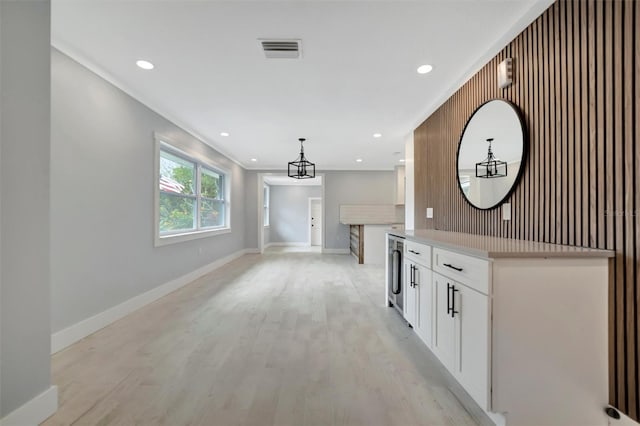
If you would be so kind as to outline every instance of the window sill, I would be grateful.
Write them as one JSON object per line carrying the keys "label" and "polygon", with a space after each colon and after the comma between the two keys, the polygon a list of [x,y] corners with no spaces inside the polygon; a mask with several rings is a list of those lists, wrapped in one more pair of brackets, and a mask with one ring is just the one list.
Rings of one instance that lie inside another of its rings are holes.
{"label": "window sill", "polygon": [[163,246],[171,244],[194,240],[219,235],[231,233],[231,227],[226,227],[224,228],[220,228],[208,230],[192,231],[183,233],[160,236],[156,235],[155,240],[155,247]]}
{"label": "window sill", "polygon": [[264,228],[268,228],[271,226],[269,225],[264,225]]}

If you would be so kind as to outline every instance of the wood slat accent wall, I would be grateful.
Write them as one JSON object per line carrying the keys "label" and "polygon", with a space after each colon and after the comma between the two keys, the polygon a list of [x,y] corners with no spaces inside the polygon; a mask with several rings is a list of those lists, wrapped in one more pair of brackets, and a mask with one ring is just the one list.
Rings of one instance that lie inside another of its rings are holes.
{"label": "wood slat accent wall", "polygon": [[[640,272],[640,153],[637,142],[640,137],[640,1],[559,0],[518,36],[415,130],[415,208],[416,228],[429,228],[616,250],[616,258],[612,262],[610,292],[610,402],[636,420],[640,413],[638,365],[639,357],[638,309]],[[503,98],[514,102],[524,113],[530,137],[530,150],[523,177],[511,198],[512,221],[501,221],[500,209],[477,211],[464,200],[457,186],[455,166],[457,145],[466,120],[480,104],[494,98]],[[504,90],[497,88],[497,65],[506,57],[514,58],[514,85]],[[425,207],[434,207],[434,219],[425,219]]]}

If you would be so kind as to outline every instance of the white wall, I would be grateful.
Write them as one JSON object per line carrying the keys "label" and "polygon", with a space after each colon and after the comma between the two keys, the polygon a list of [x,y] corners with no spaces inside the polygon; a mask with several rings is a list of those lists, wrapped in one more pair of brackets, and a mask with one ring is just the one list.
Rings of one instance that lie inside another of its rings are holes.
{"label": "white wall", "polygon": [[272,185],[270,188],[270,212],[269,242],[274,243],[307,243],[309,235],[308,211],[309,209],[309,197],[322,197],[322,186],[296,186]]}
{"label": "white wall", "polygon": [[412,131],[405,140],[405,218],[405,229],[412,230],[415,228],[415,181],[414,150],[414,136]]}
{"label": "white wall", "polygon": [[[52,50],[51,218],[52,331],[56,332],[223,257],[243,249],[245,244],[245,170],[57,50]],[[215,165],[231,171],[232,179],[231,218],[232,233],[154,248],[154,189],[157,184],[154,174],[154,131],[167,135],[183,149],[207,158]]]}
{"label": "white wall", "polygon": [[32,0],[23,2],[0,1],[0,142],[0,236],[0,418],[4,417],[50,388],[50,350],[49,199],[50,195],[49,180],[50,82],[49,72],[50,26],[50,2]]}

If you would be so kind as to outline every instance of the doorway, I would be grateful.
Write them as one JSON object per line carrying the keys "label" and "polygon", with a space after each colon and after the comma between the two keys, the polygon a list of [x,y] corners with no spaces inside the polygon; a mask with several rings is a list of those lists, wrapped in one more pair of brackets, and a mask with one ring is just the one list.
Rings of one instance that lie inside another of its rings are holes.
{"label": "doorway", "polygon": [[[257,174],[257,231],[258,236],[257,251],[262,254],[265,249],[290,251],[294,248],[322,252],[324,248],[325,213],[324,208],[324,174],[319,174],[313,179],[293,179],[284,174],[278,173],[262,172]],[[311,214],[313,200],[314,215]]]}
{"label": "doorway", "polygon": [[309,242],[310,246],[321,246],[322,244],[322,199],[320,198],[311,198],[310,196],[309,201]]}

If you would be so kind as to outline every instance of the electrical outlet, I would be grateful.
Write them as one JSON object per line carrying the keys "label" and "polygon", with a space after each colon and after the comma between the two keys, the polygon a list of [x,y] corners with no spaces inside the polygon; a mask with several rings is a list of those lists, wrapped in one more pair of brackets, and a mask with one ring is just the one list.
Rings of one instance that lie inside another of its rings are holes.
{"label": "electrical outlet", "polygon": [[426,211],[426,218],[430,219],[433,218],[433,208],[427,208]]}
{"label": "electrical outlet", "polygon": [[511,219],[511,204],[509,203],[504,203],[502,206],[502,212],[503,220],[506,221],[510,221]]}

